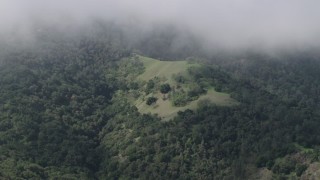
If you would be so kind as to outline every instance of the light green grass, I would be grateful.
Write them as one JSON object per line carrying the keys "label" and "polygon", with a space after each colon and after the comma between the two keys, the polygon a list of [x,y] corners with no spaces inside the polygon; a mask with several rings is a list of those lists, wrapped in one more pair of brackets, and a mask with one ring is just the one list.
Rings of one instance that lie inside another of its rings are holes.
{"label": "light green grass", "polygon": [[[214,91],[214,87],[207,90],[207,93],[201,96],[196,100],[188,103],[186,106],[180,107],[173,106],[170,100],[163,100],[163,95],[160,93],[151,94],[158,98],[158,100],[155,105],[150,106],[146,105],[145,98],[141,97],[134,101],[134,105],[138,108],[139,112],[144,113],[159,114],[157,115],[165,120],[168,120],[176,116],[177,112],[186,110],[187,109],[196,109],[198,106],[198,102],[204,100],[209,100],[210,102],[219,106],[229,106],[238,104],[234,99],[231,98],[229,94]],[[179,73],[188,76],[187,71],[189,67],[194,66],[201,66],[198,64],[191,64],[186,61],[160,61],[155,59],[142,56],[139,56],[140,61],[144,63],[145,69],[144,73],[138,76],[138,79],[145,81],[147,81],[155,77],[166,79],[162,83],[166,82],[172,85],[176,84],[172,77],[175,74]],[[147,96],[152,96],[150,94]]]}
{"label": "light green grass", "polygon": [[200,98],[196,100],[191,102],[188,106],[189,106],[189,108],[193,109],[197,108],[197,105],[199,101],[204,100],[208,100],[212,103],[221,106],[230,106],[238,104],[239,103],[235,100],[231,98],[229,94],[215,91],[213,88],[209,88],[211,89],[208,89],[206,94],[199,97]]}
{"label": "light green grass", "polygon": [[172,76],[175,74],[181,73],[182,74],[186,74],[189,67],[195,66],[199,66],[199,64],[192,64],[186,61],[162,61],[147,57],[141,56],[139,56],[140,61],[144,63],[145,68],[145,72],[139,76],[137,77],[141,80],[147,81],[155,77],[164,78],[166,83],[174,83]]}
{"label": "light green grass", "polygon": [[160,93],[154,94],[152,95],[158,98],[156,104],[149,106],[147,105],[143,99],[139,99],[135,101],[135,105],[141,113],[144,113],[159,114],[157,115],[165,120],[168,120],[176,116],[179,111],[183,111],[189,109],[194,110],[198,108],[198,105],[199,101],[206,100],[210,100],[208,101],[219,106],[229,106],[236,105],[237,103],[234,99],[230,98],[230,95],[228,94],[214,91],[214,89],[209,89],[206,94],[201,96],[196,100],[189,103],[186,106],[180,107],[173,106],[169,99],[163,101],[163,95]]}

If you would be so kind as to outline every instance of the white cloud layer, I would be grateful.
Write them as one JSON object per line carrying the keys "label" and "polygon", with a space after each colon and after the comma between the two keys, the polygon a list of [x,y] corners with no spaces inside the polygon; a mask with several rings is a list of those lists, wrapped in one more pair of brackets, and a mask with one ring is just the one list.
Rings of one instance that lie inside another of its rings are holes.
{"label": "white cloud layer", "polygon": [[143,28],[151,28],[154,24],[165,23],[173,24],[186,29],[203,38],[206,44],[221,46],[227,48],[244,48],[258,46],[274,48],[296,46],[300,47],[307,46],[316,46],[320,45],[318,38],[320,35],[320,0],[198,0],[200,1],[192,0],[56,0],[52,1],[38,0],[0,0],[0,32],[5,34],[14,31],[18,31],[24,35],[27,30],[33,23],[34,19],[41,20],[52,24],[62,21],[71,21],[75,24],[89,22],[94,18],[100,18],[117,21],[118,23],[137,22],[136,26]]}

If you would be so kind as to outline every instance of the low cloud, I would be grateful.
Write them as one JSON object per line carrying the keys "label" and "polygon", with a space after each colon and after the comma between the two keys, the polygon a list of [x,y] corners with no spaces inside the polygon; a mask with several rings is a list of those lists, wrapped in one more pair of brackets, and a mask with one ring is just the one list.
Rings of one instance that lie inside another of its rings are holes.
{"label": "low cloud", "polygon": [[25,1],[17,0],[2,0],[0,3],[0,34],[8,36],[13,34],[20,37],[32,37],[30,30],[36,22],[43,22],[54,25],[68,24],[79,25],[89,23],[94,19],[101,19],[114,22],[124,27],[127,31],[131,28],[141,31],[150,31],[154,28],[163,24],[167,24],[175,26],[179,29],[190,32],[200,39],[208,49],[217,47],[232,50],[254,48],[276,49],[279,48],[319,47],[320,43],[317,39],[320,34],[320,13],[319,9],[320,5],[320,1],[316,0],[230,0],[204,0],[200,1],[188,0],[110,0],[83,0],[79,1],[73,0],[58,0],[54,1],[32,0]]}

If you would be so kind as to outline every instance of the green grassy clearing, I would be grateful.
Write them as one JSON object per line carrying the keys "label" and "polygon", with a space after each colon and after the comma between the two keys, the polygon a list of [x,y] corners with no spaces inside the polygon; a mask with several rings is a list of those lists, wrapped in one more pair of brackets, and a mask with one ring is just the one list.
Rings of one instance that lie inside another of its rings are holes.
{"label": "green grassy clearing", "polygon": [[180,107],[173,106],[169,99],[163,101],[163,95],[160,93],[154,94],[152,95],[158,98],[158,99],[156,104],[149,106],[145,103],[144,99],[141,98],[135,101],[135,105],[141,113],[144,113],[159,114],[157,115],[165,120],[168,120],[176,116],[177,112],[182,111],[189,109],[196,109],[198,106],[199,101],[205,100],[209,100],[212,103],[222,106],[229,106],[234,105],[237,103],[234,99],[230,98],[229,94],[217,92],[213,89],[209,89],[206,94],[202,95],[198,99],[187,104],[186,106]]}
{"label": "green grassy clearing", "polygon": [[[150,94],[146,96],[136,99],[133,103],[138,109],[141,113],[147,113],[156,114],[164,120],[168,120],[174,117],[179,111],[183,111],[187,109],[197,109],[199,101],[206,100],[214,104],[221,106],[229,106],[237,104],[237,103],[234,99],[230,98],[230,95],[225,93],[217,92],[212,88],[207,89],[207,93],[202,95],[196,100],[190,102],[186,105],[182,107],[177,107],[172,105],[172,102],[168,99],[163,101],[163,95],[159,92]],[[147,81],[155,77],[159,77],[163,83],[168,83],[172,86],[175,86],[177,84],[172,77],[175,74],[183,74],[184,76],[188,76],[187,68],[194,66],[201,66],[198,64],[192,64],[186,61],[162,61],[142,56],[139,56],[139,60],[144,63],[145,70],[142,74],[138,76],[139,80]],[[156,104],[150,106],[146,104],[146,99],[151,96],[158,97]],[[184,88],[188,88],[188,84],[184,84]]]}
{"label": "green grassy clearing", "polygon": [[142,80],[147,81],[155,77],[159,77],[160,79],[164,79],[164,82],[171,84],[175,84],[174,80],[172,79],[172,75],[180,73],[186,75],[187,75],[187,69],[190,67],[195,66],[199,66],[199,64],[197,64],[193,63],[193,64],[186,61],[162,61],[147,57],[141,56],[139,56],[139,60],[144,64],[145,68],[145,72],[139,76],[138,75],[138,79]]}

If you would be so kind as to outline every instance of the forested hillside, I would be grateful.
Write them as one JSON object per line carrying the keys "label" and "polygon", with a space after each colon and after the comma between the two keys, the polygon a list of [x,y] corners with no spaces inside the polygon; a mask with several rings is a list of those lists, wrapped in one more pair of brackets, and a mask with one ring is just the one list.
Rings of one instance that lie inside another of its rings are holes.
{"label": "forested hillside", "polygon": [[[49,29],[43,29],[37,33],[35,40],[26,46],[12,48],[8,45],[1,49],[0,64],[0,179],[258,179],[265,176],[271,179],[306,178],[314,177],[314,168],[319,172],[320,152],[320,56],[306,55],[291,55],[271,57],[248,55],[244,58],[228,58],[228,54],[221,56],[200,55],[196,41],[193,47],[179,47],[169,52],[166,50],[172,42],[173,33],[166,34],[154,32],[147,39],[137,43],[127,42],[128,38],[114,26],[99,24],[88,31],[80,30],[75,33]],[[144,72],[143,63],[135,60],[135,64],[130,64],[135,58],[137,52],[147,56],[169,60],[184,59],[193,55],[196,62],[203,65],[190,71],[190,75],[194,82],[206,82],[217,91],[229,94],[238,104],[234,106],[219,106],[209,101],[199,102],[196,109],[180,111],[170,121],[163,121],[155,114],[144,114],[125,96],[119,95],[120,92],[131,92],[140,88],[138,83],[129,77],[133,73],[136,78]],[[131,66],[123,65],[124,59]],[[312,166],[313,170],[307,169]]]}

